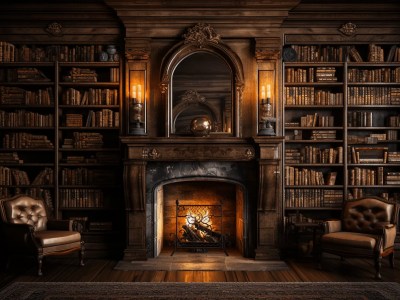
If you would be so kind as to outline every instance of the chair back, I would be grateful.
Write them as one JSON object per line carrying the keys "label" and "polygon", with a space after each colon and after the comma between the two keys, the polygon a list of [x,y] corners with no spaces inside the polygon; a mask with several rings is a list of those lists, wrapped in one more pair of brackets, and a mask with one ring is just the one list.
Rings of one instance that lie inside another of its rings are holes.
{"label": "chair back", "polygon": [[380,232],[382,228],[386,225],[395,223],[396,205],[382,198],[374,197],[366,197],[366,198],[351,200],[347,201],[344,207],[343,213],[342,226],[345,231],[365,233],[370,233],[372,234]]}
{"label": "chair back", "polygon": [[23,224],[28,224],[34,226],[35,231],[46,230],[47,219],[46,207],[43,201],[39,199],[35,199],[29,196],[25,195],[18,195],[11,198],[4,199],[0,200],[1,215],[2,221],[6,223]]}

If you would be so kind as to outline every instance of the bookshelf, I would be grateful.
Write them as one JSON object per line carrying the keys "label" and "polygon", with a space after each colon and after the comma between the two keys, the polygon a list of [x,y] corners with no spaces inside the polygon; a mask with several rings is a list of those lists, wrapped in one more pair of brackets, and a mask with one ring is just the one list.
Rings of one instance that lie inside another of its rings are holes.
{"label": "bookshelf", "polygon": [[114,254],[121,250],[121,231],[123,227],[121,214],[123,210],[121,150],[119,140],[121,128],[121,64],[119,60],[99,61],[101,53],[107,49],[107,45],[49,45],[31,46],[6,44],[3,41],[0,62],[0,125],[1,129],[0,170],[0,197],[8,197],[18,193],[26,193],[45,199],[54,217],[61,219],[72,219],[78,221],[81,225],[88,255],[93,257]]}
{"label": "bookshelf", "polygon": [[284,96],[283,119],[285,141],[284,146],[284,218],[287,224],[306,221],[312,222],[339,216],[343,200],[370,195],[380,196],[400,202],[398,187],[400,183],[400,102],[400,45],[359,44],[361,45],[288,45],[283,49],[290,52],[290,58],[283,62],[283,92]]}

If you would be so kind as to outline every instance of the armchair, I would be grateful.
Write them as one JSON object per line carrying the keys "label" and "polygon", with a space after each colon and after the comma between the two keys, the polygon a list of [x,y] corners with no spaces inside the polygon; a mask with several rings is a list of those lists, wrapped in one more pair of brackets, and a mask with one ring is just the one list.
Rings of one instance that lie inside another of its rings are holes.
{"label": "armchair", "polygon": [[18,195],[13,197],[0,200],[1,224],[2,239],[6,242],[4,250],[8,260],[11,256],[20,255],[34,255],[38,263],[38,275],[42,275],[42,261],[44,256],[59,255],[67,254],[75,251],[79,251],[79,255],[80,265],[83,266],[84,247],[84,243],[79,232],[72,229],[73,221],[67,220],[48,220],[45,203],[41,200],[25,195]]}
{"label": "armchair", "polygon": [[334,254],[342,257],[362,257],[374,259],[376,273],[374,278],[381,279],[381,261],[382,257],[389,256],[390,262],[393,269],[394,267],[394,243],[396,235],[396,226],[398,215],[397,205],[382,198],[372,196],[360,199],[350,200],[345,203],[342,214],[342,220],[334,220],[324,222],[325,233],[321,237],[319,256],[319,264],[321,267],[322,253],[324,252]]}

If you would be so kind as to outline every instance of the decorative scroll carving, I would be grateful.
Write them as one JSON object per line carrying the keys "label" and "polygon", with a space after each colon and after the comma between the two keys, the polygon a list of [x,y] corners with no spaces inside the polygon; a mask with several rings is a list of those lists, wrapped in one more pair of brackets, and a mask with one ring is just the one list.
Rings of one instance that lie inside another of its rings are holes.
{"label": "decorative scroll carving", "polygon": [[50,35],[57,37],[59,37],[63,36],[63,28],[61,24],[57,22],[53,22],[53,23],[47,25],[47,26],[44,30]]}
{"label": "decorative scroll carving", "polygon": [[127,39],[126,41],[125,54],[127,60],[148,60],[150,57],[150,50],[151,52],[150,41],[147,39]]}
{"label": "decorative scroll carving", "polygon": [[187,90],[182,96],[181,98],[183,102],[190,103],[203,103],[206,101],[205,97],[200,95],[196,90]]}
{"label": "decorative scroll carving", "polygon": [[344,35],[348,36],[352,36],[356,34],[357,32],[357,26],[353,23],[349,22],[347,23],[342,25],[338,30]]}
{"label": "decorative scroll carving", "polygon": [[247,150],[246,148],[245,154],[246,155],[244,155],[246,159],[250,160],[254,158],[255,157],[255,153],[254,153],[253,149],[248,148]]}
{"label": "decorative scroll carving", "polygon": [[144,159],[148,159],[155,160],[160,158],[161,156],[160,151],[155,148],[150,149],[148,148],[144,148],[142,152],[142,156]]}
{"label": "decorative scroll carving", "polygon": [[208,43],[213,43],[218,44],[220,41],[220,35],[215,32],[215,30],[208,24],[201,23],[197,24],[193,27],[188,29],[187,33],[183,35],[184,41],[185,44],[190,43],[194,44],[201,48],[204,45]]}
{"label": "decorative scroll carving", "polygon": [[257,60],[275,60],[280,59],[280,55],[281,51],[278,49],[271,49],[261,48],[257,48],[255,52],[255,56]]}

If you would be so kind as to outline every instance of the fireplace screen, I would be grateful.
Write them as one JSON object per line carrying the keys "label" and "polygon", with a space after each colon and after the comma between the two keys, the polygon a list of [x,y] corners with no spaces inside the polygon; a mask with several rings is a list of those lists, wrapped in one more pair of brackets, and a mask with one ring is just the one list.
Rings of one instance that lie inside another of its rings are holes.
{"label": "fireplace screen", "polygon": [[223,221],[223,215],[222,204],[214,205],[205,205],[181,204],[178,200],[176,203],[176,229],[175,250],[178,248],[190,248],[199,251],[204,251],[208,248],[219,248],[224,249],[225,253],[226,253],[224,237],[222,233]]}

